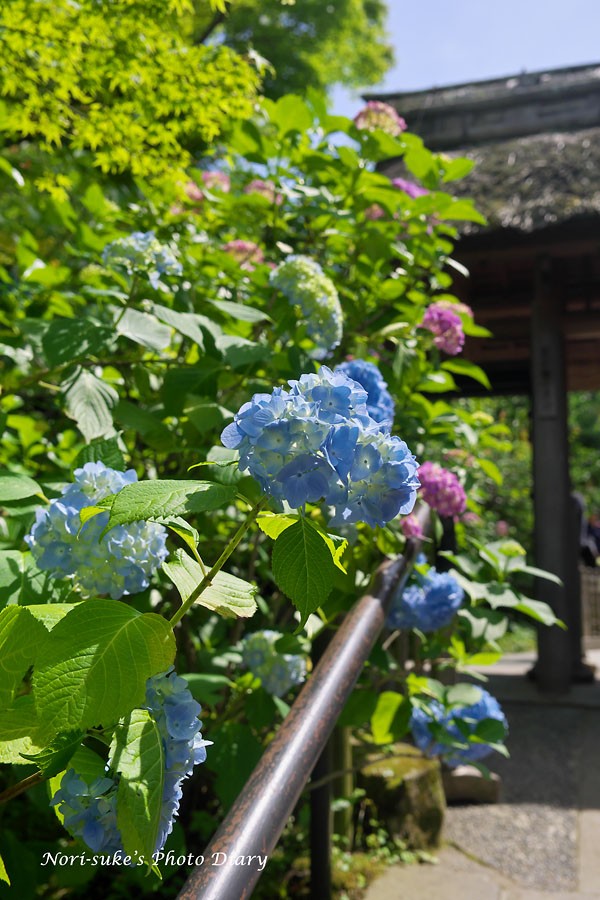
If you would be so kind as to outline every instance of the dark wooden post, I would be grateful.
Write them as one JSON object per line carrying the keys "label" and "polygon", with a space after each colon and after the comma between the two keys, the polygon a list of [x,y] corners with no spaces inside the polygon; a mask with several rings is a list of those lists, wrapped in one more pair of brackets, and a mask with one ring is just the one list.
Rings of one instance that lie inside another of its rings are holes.
{"label": "dark wooden post", "polygon": [[[562,587],[537,579],[536,596],[549,604],[560,619],[569,623],[569,599],[565,585],[572,583],[569,572],[570,549],[572,542],[569,530],[572,525],[568,455],[567,405],[563,334],[561,327],[562,298],[553,271],[552,261],[546,257],[538,259],[531,325],[533,460],[535,562],[537,566],[553,572],[564,582]],[[538,659],[535,669],[537,683],[541,691],[565,692],[569,689],[573,668],[571,636],[557,627],[541,627],[538,632]]]}

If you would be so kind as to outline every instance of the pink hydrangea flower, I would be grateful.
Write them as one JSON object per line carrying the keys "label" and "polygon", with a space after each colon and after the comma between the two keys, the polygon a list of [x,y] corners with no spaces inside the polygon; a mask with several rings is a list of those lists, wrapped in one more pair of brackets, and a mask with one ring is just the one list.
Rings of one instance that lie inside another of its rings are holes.
{"label": "pink hydrangea flower", "polygon": [[402,532],[405,537],[410,538],[422,539],[424,537],[424,533],[418,520],[414,514],[409,514],[401,519],[400,526]]}
{"label": "pink hydrangea flower", "polygon": [[230,177],[225,173],[216,170],[212,171],[206,171],[202,172],[201,177],[204,184],[209,190],[216,189],[220,190],[225,193],[230,192]]}
{"label": "pink hydrangea flower", "polygon": [[418,197],[423,196],[429,193],[429,191],[413,182],[402,178],[394,178],[391,183],[394,187],[401,190],[411,198],[414,199]]}
{"label": "pink hydrangea flower", "polygon": [[197,203],[201,203],[204,199],[204,195],[201,189],[195,182],[190,180],[184,186],[184,192],[187,198],[191,201]]}
{"label": "pink hydrangea flower", "polygon": [[437,348],[450,355],[458,355],[464,347],[464,334],[461,321],[457,314],[437,303],[433,303],[426,310],[421,326],[434,334],[434,344]]}
{"label": "pink hydrangea flower", "polygon": [[476,513],[472,511],[468,511],[463,514],[462,518],[462,522],[466,525],[471,526],[476,526],[481,524],[481,517]]}
{"label": "pink hydrangea flower", "polygon": [[436,300],[436,305],[446,309],[448,309],[458,314],[468,315],[472,319],[474,315],[472,308],[467,304],[461,301],[455,301],[448,299]]}
{"label": "pink hydrangea flower", "polygon": [[369,101],[366,105],[354,118],[354,123],[359,130],[376,131],[382,131],[395,137],[401,134],[406,128],[406,122],[391,105],[378,101]]}
{"label": "pink hydrangea flower", "polygon": [[504,520],[498,520],[495,527],[496,535],[499,537],[505,537],[509,534],[510,528],[509,523]]}
{"label": "pink hydrangea flower", "polygon": [[428,461],[421,465],[418,471],[418,476],[421,483],[421,496],[430,507],[438,512],[441,516],[452,517],[460,515],[466,510],[466,494],[456,475],[438,464]]}
{"label": "pink hydrangea flower", "polygon": [[239,263],[241,268],[251,272],[256,266],[264,261],[264,254],[261,248],[255,243],[251,241],[240,239],[234,239],[224,244],[222,249],[229,254]]}
{"label": "pink hydrangea flower", "polygon": [[378,204],[372,204],[366,208],[364,214],[366,219],[372,221],[378,220],[385,217],[386,214],[384,209]]}
{"label": "pink hydrangea flower", "polygon": [[253,193],[257,193],[261,195],[271,203],[273,203],[278,206],[282,204],[283,198],[282,194],[278,193],[275,184],[269,180],[253,179],[244,189],[244,193],[248,194]]}

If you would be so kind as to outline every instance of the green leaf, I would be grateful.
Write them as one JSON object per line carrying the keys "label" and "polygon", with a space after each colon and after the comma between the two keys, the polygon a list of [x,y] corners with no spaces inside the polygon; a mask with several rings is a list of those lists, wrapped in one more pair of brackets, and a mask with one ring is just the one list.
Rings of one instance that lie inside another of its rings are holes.
{"label": "green leaf", "polygon": [[419,384],[416,389],[420,391],[431,393],[443,392],[457,389],[456,383],[450,373],[440,370],[426,373],[423,379]]}
{"label": "green leaf", "polygon": [[231,486],[202,481],[164,480],[138,482],[128,485],[115,495],[111,507],[108,528],[137,521],[158,520],[217,509],[232,501],[235,495],[235,489]]}
{"label": "green leaf", "polygon": [[252,323],[257,323],[263,321],[272,321],[269,315],[265,312],[256,308],[242,304],[229,301],[217,300],[210,299],[209,302],[219,310],[237,320]]}
{"label": "green leaf", "polygon": [[256,362],[263,362],[270,358],[272,351],[269,346],[250,341],[244,338],[232,335],[221,335],[216,342],[217,348],[223,355],[223,359],[225,363],[233,368],[238,368],[244,366],[248,366]]}
{"label": "green leaf", "polygon": [[78,605],[56,624],[42,648],[37,661],[33,679],[35,701],[44,734],[50,737],[62,731],[78,728],[85,729],[97,725],[109,726],[144,702],[146,681],[152,675],[165,671],[172,663],[176,652],[173,633],[167,621],[154,613],[142,614],[124,604],[109,600],[90,600]]}
{"label": "green leaf", "polygon": [[169,528],[183,540],[192,551],[196,549],[200,539],[199,532],[188,523],[182,517],[171,517],[162,520],[162,524]]}
{"label": "green leaf", "polygon": [[204,318],[192,313],[181,313],[155,303],[152,306],[152,310],[156,317],[174,329],[180,334],[192,340],[202,350],[204,350],[204,334],[199,324]]}
{"label": "green leaf", "polygon": [[[219,571],[195,602],[225,616],[251,617],[257,609],[255,597],[257,590],[255,586],[233,575]],[[170,562],[163,563],[163,569],[178,590],[184,603],[205,577],[200,564],[182,550],[178,548]]]}
{"label": "green leaf", "polygon": [[135,709],[115,731],[110,750],[110,762],[112,770],[121,775],[117,795],[117,823],[121,836],[125,853],[135,859],[143,857],[149,862],[155,850],[161,811],[165,767],[163,739],[157,723],[147,710]]}
{"label": "green leaf", "polygon": [[210,471],[215,480],[223,484],[235,484],[244,477],[243,473],[239,471],[239,452],[228,448],[217,446],[213,446],[208,452],[206,456],[206,462],[211,464]]}
{"label": "green leaf", "polygon": [[492,388],[487,375],[481,367],[464,359],[445,360],[441,365],[443,369],[453,373],[469,377],[478,382],[488,389]]}
{"label": "green leaf", "polygon": [[68,764],[84,738],[85,732],[77,729],[67,732],[61,732],[39,753],[32,754],[20,753],[23,758],[35,763],[46,778],[54,777],[68,768]]}
{"label": "green leaf", "polygon": [[114,388],[87,370],[78,368],[74,376],[63,384],[66,411],[68,416],[75,420],[81,432],[87,441],[107,436],[114,430],[111,410],[115,407],[118,400],[118,394]]}
{"label": "green leaf", "polygon": [[383,691],[378,697],[376,706],[371,718],[371,729],[375,744],[384,744],[389,743],[406,733],[411,713],[411,707],[406,697],[395,691]]}
{"label": "green leaf", "polygon": [[223,698],[223,689],[229,690],[234,686],[232,681],[224,675],[219,674],[185,673],[181,676],[188,682],[189,689],[195,699],[203,705],[214,706]]}
{"label": "green leaf", "polygon": [[99,356],[111,342],[113,334],[112,329],[100,325],[88,319],[80,317],[75,319],[69,318],[62,319],[58,318],[51,322],[42,338],[42,346],[47,363],[52,368],[90,355]]}
{"label": "green leaf", "polygon": [[307,105],[301,97],[293,94],[287,94],[278,99],[274,105],[270,107],[270,115],[272,122],[278,126],[281,134],[285,135],[290,132],[298,132],[303,133],[309,129],[313,122],[313,118]]}
{"label": "green leaf", "polygon": [[298,521],[298,516],[285,514],[274,514],[269,512],[259,513],[256,521],[258,526],[266,535],[274,540],[278,538],[281,533]]}
{"label": "green leaf", "polygon": [[272,564],[273,576],[278,586],[292,601],[300,613],[301,619],[298,628],[302,627],[310,615],[327,599],[332,587],[335,568],[331,555],[318,532],[303,518],[302,518],[292,526],[288,528],[276,539],[273,550]]}
{"label": "green leaf", "polygon": [[[11,882],[9,877],[3,860],[0,854],[0,881],[4,882],[10,886]],[[4,160],[1,161],[4,162]]]}
{"label": "green leaf", "polygon": [[477,463],[484,473],[498,485],[502,485],[503,481],[503,477],[501,472],[497,465],[491,460],[483,458],[478,458]]}
{"label": "green leaf", "polygon": [[481,741],[487,743],[499,743],[503,741],[507,733],[506,727],[502,721],[494,718],[486,718],[478,722],[472,734]]}
{"label": "green leaf", "polygon": [[128,307],[117,321],[116,326],[117,333],[151,350],[161,351],[168,347],[171,342],[171,329],[161,322],[154,316]]}
{"label": "green leaf", "polygon": [[75,608],[77,604],[56,603],[50,604],[36,604],[23,607],[50,632],[58,622],[66,615]]}
{"label": "green leaf", "polygon": [[496,641],[506,633],[508,622],[507,616],[502,612],[482,607],[472,607],[458,610],[458,616],[467,622],[470,630],[471,636],[476,639],[482,638],[487,642],[491,642]]}
{"label": "green leaf", "polygon": [[234,416],[231,412],[217,403],[212,401],[207,398],[191,398],[192,402],[184,408],[183,412],[194,426],[199,434],[204,434],[210,431],[221,430],[225,420]]}
{"label": "green leaf", "polygon": [[519,602],[515,604],[514,609],[547,626],[555,625],[566,631],[567,626],[561,620],[557,618],[551,607],[545,602],[519,596]]}
{"label": "green leaf", "polygon": [[464,157],[461,157],[449,160],[444,160],[444,165],[445,171],[442,180],[444,182],[448,182],[461,179],[470,173],[474,165],[474,161]]}
{"label": "green leaf", "polygon": [[11,551],[0,551],[0,596],[2,604],[19,604],[40,603],[45,605],[49,603],[59,602],[72,595],[72,585],[67,581],[55,579],[48,573],[39,569],[30,552]]}
{"label": "green leaf", "polygon": [[446,703],[451,706],[469,706],[478,702],[481,698],[481,689],[474,685],[466,683],[459,683],[448,688],[446,694]]}
{"label": "green leaf", "polygon": [[114,438],[98,439],[92,441],[81,449],[72,465],[73,470],[81,467],[90,462],[102,462],[108,467],[121,471],[125,471],[125,460],[117,439],[113,437]]}
{"label": "green leaf", "polygon": [[469,221],[483,225],[487,225],[487,220],[482,214],[478,212],[470,199],[453,199],[453,202],[438,213],[438,217],[443,220],[462,221]]}
{"label": "green leaf", "polygon": [[11,502],[35,496],[43,497],[43,492],[40,486],[32,479],[27,476],[13,473],[3,469],[0,472],[0,506],[4,502]]}
{"label": "green leaf", "polygon": [[562,586],[562,582],[560,578],[553,573],[529,565],[518,565],[516,566],[510,566],[509,568],[511,572],[518,572],[526,574],[546,580],[559,586]]}
{"label": "green leaf", "polygon": [[32,694],[26,694],[16,698],[8,709],[0,712],[0,763],[25,764],[22,753],[35,753],[41,751],[43,746],[38,734],[39,724]]}
{"label": "green leaf", "polygon": [[12,605],[4,608],[0,613],[0,708],[5,708],[12,702],[15,693],[28,669],[33,663],[48,634],[43,625],[34,618],[26,608]]}

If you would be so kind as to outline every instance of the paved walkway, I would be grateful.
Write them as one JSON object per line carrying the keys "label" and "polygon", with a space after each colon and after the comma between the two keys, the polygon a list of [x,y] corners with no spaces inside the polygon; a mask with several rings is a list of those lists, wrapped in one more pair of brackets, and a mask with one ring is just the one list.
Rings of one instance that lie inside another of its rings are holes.
{"label": "paved walkway", "polygon": [[[524,675],[533,662],[533,655],[507,655],[501,663],[488,671],[488,690],[500,700],[509,718],[510,731],[508,743],[511,759],[494,758],[493,769],[503,778],[500,804],[456,806],[449,808],[445,828],[445,845],[438,855],[438,865],[394,866],[369,887],[365,900],[563,900],[600,900],[600,682],[575,686],[569,694],[558,697],[541,696]],[[589,651],[586,658],[600,668],[600,650]]]}

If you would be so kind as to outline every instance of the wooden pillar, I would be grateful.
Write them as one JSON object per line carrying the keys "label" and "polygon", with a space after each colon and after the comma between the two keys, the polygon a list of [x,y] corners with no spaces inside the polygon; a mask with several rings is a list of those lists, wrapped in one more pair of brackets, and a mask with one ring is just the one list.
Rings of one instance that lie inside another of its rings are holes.
{"label": "wooden pillar", "polygon": [[[560,619],[569,623],[569,598],[565,585],[572,583],[569,571],[572,540],[570,529],[572,523],[568,455],[567,404],[564,347],[561,325],[562,299],[550,259],[545,257],[538,260],[531,326],[533,466],[535,564],[552,572],[564,581],[562,587],[537,579],[536,597],[548,603]],[[541,626],[538,632],[538,660],[534,670],[540,691],[564,692],[569,689],[573,667],[571,635],[558,628]]]}

